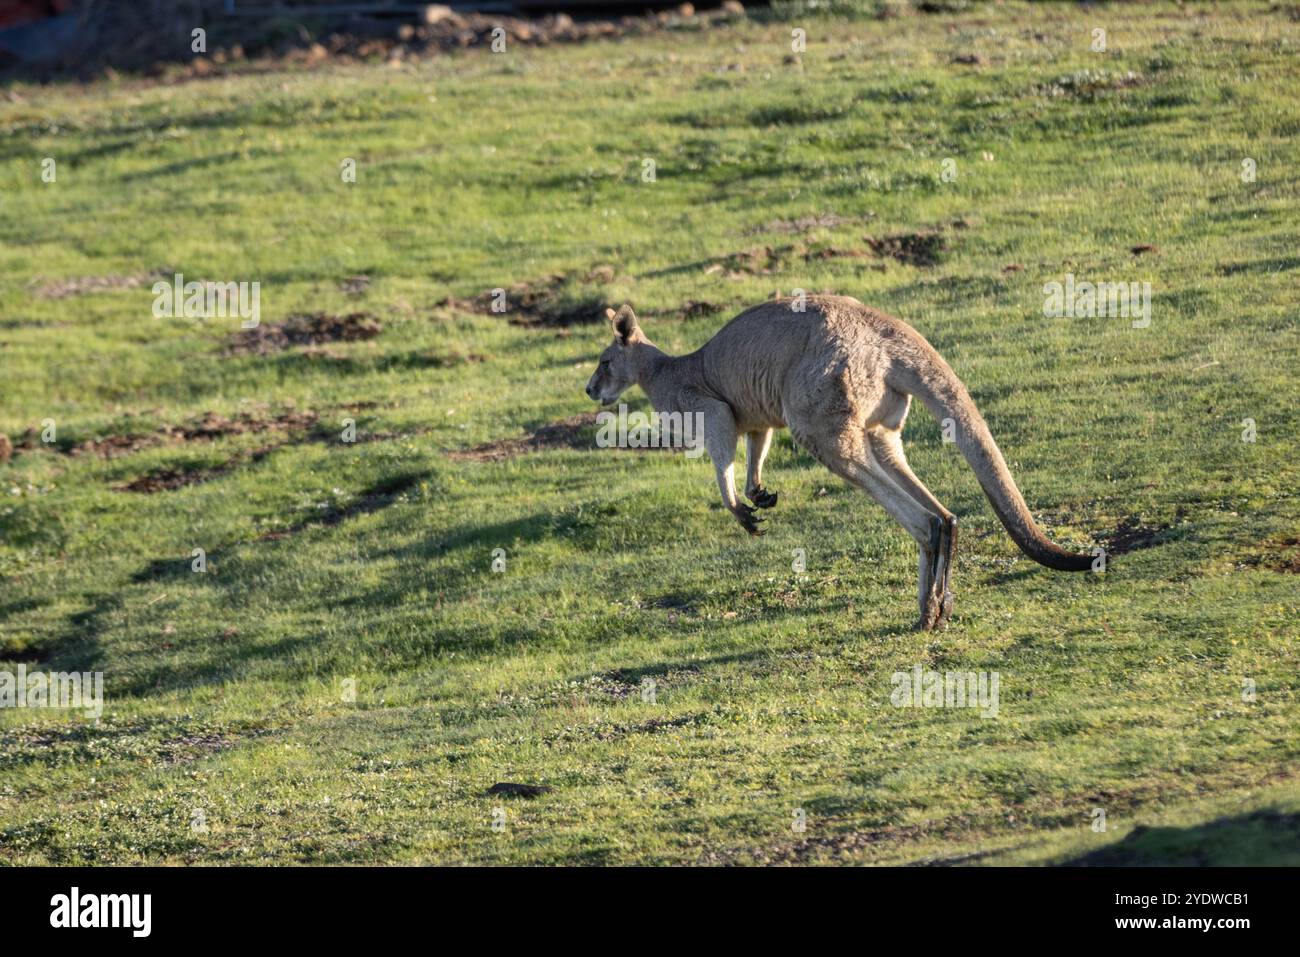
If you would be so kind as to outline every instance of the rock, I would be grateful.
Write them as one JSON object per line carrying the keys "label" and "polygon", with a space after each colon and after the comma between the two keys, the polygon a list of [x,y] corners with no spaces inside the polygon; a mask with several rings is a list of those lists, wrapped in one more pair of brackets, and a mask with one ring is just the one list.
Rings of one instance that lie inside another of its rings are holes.
{"label": "rock", "polygon": [[681,3],[676,9],[677,14],[684,18],[694,17],[695,13],[695,9],[692,3]]}
{"label": "rock", "polygon": [[720,8],[725,14],[741,16],[745,14],[745,9],[742,3],[737,0],[724,0]]}

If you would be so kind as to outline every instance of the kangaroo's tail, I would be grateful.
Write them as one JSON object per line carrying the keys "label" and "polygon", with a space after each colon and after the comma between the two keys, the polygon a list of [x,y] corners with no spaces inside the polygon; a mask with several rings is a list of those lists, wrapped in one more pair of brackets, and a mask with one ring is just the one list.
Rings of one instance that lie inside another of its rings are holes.
{"label": "kangaroo's tail", "polygon": [[904,354],[896,357],[888,381],[892,388],[918,397],[941,424],[950,419],[954,428],[956,444],[973,470],[995,513],[1013,540],[1024,553],[1042,565],[1062,571],[1082,571],[1092,568],[1093,555],[1068,552],[1048,539],[1035,522],[987,426],[964,385],[942,357],[917,334],[915,340],[907,342]]}

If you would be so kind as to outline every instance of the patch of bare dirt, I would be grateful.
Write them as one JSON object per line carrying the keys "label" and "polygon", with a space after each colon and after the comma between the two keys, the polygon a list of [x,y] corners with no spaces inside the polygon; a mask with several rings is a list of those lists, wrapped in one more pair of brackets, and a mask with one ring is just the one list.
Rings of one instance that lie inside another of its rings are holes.
{"label": "patch of bare dirt", "polygon": [[370,313],[358,312],[342,315],[320,312],[294,315],[279,323],[264,323],[250,329],[240,329],[229,352],[236,355],[267,355],[295,346],[318,347],[325,343],[367,340],[378,336],[382,329],[380,321]]}
{"label": "patch of bare dirt", "polygon": [[805,261],[841,259],[867,259],[872,258],[872,252],[867,250],[848,247],[826,246],[821,246],[806,249],[803,254]]}
{"label": "patch of bare dirt", "polygon": [[940,230],[924,230],[922,231],[896,234],[880,237],[866,237],[866,241],[876,255],[883,258],[890,258],[904,264],[922,267],[930,267],[938,264],[948,247],[946,239]]}
{"label": "patch of bare dirt", "polygon": [[227,471],[230,466],[216,466],[218,467],[189,469],[177,467],[167,467],[154,470],[127,483],[115,487],[115,490],[151,494],[201,483]]}
{"label": "patch of bare dirt", "polygon": [[714,315],[723,311],[723,307],[713,302],[702,300],[688,300],[677,310],[676,318],[680,320],[687,320]]}
{"label": "patch of bare dirt", "polygon": [[542,426],[526,435],[482,444],[469,449],[449,451],[449,457],[456,461],[493,462],[506,460],[524,454],[552,449],[588,449],[593,447],[593,442],[582,433],[596,424],[597,413],[591,412],[581,414]]}
{"label": "patch of bare dirt", "polygon": [[159,269],[152,272],[128,275],[113,274],[101,276],[89,276],[49,279],[38,277],[32,281],[35,295],[48,299],[63,299],[97,292],[138,288],[147,284],[151,285],[155,282],[170,275],[170,270]]}
{"label": "patch of bare dirt", "polygon": [[232,748],[244,741],[255,739],[273,733],[268,730],[255,730],[241,734],[194,734],[184,735],[162,742],[159,746],[159,760],[166,765],[188,764]]}
{"label": "patch of bare dirt", "polygon": [[705,269],[706,274],[722,273],[728,278],[736,279],[759,275],[770,275],[776,272],[780,272],[797,252],[794,246],[786,245],[777,247],[765,246],[729,254],[711,262]]}
{"label": "patch of bare dirt", "polygon": [[260,460],[279,446],[267,446],[245,454],[238,455],[219,465],[190,467],[170,466],[158,468],[114,488],[118,491],[153,494],[203,483],[220,476],[243,464]]}
{"label": "patch of bare dirt", "polygon": [[1262,542],[1249,564],[1274,571],[1292,574],[1300,574],[1300,536],[1292,535],[1285,535]]}
{"label": "patch of bare dirt", "polygon": [[777,274],[786,270],[795,262],[815,262],[841,259],[864,260],[892,260],[917,267],[930,267],[938,264],[949,247],[946,230],[963,230],[971,227],[969,220],[959,219],[937,227],[877,237],[864,236],[865,247],[842,246],[817,242],[758,247],[729,254],[708,261],[704,270],[706,274],[721,274],[731,279]]}
{"label": "patch of bare dirt", "polygon": [[362,274],[346,278],[340,283],[340,287],[343,292],[349,295],[360,295],[368,290],[370,283],[370,276]]}
{"label": "patch of bare dirt", "polygon": [[746,232],[749,236],[764,233],[777,233],[802,234],[821,229],[832,229],[851,224],[863,222],[874,217],[874,213],[868,213],[862,216],[846,217],[831,213],[809,215],[792,219],[782,219],[774,220],[762,226],[752,228]]}
{"label": "patch of bare dirt", "polygon": [[1047,98],[1069,98],[1089,102],[1103,97],[1112,92],[1142,85],[1146,81],[1142,76],[1131,70],[1122,73],[1087,69],[1072,74],[1060,76],[1050,83],[1034,86],[1030,92],[1034,95]]}
{"label": "patch of bare dirt", "polygon": [[[72,456],[93,456],[110,459],[161,445],[214,440],[234,435],[271,432],[300,432],[313,428],[319,418],[316,412],[287,410],[270,416],[254,413],[242,413],[231,419],[212,411],[181,426],[165,425],[151,432],[110,435],[65,446],[55,444],[52,448]],[[26,452],[41,446],[40,432],[30,427],[20,437],[14,448]]]}
{"label": "patch of bare dirt", "polygon": [[521,326],[566,328],[573,325],[602,323],[606,321],[605,310],[613,307],[609,300],[584,287],[609,281],[613,276],[612,267],[601,267],[579,278],[557,273],[537,280],[517,282],[508,287],[486,291],[469,300],[446,297],[437,306],[484,315],[504,316],[510,324]]}

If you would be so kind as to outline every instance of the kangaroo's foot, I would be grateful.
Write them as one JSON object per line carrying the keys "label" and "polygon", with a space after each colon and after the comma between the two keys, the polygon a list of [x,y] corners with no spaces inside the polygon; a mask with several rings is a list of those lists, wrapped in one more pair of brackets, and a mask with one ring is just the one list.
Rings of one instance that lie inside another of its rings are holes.
{"label": "kangaroo's foot", "polygon": [[918,630],[932,630],[945,628],[949,621],[955,597],[950,586],[951,569],[955,553],[956,531],[956,518],[941,519],[936,517],[931,523],[929,544],[924,551],[928,574],[924,577],[929,586],[923,597],[920,620],[918,624]]}
{"label": "kangaroo's foot", "polygon": [[957,551],[957,519],[950,516],[944,522],[939,534],[939,556],[935,568],[935,595],[939,602],[939,615],[935,620],[935,628],[946,628],[953,613],[953,561]]}
{"label": "kangaroo's foot", "polygon": [[752,535],[762,535],[763,531],[758,527],[762,520],[758,518],[754,508],[739,502],[731,511],[743,528]]}
{"label": "kangaroo's foot", "polygon": [[955,552],[957,537],[957,523],[955,517],[946,518],[941,547],[942,558],[940,567],[941,581],[940,588],[942,595],[939,627],[946,627],[951,615],[955,598],[951,585],[952,570],[955,562]]}
{"label": "kangaroo's foot", "polygon": [[952,611],[955,597],[953,591],[936,587],[927,597],[925,608],[917,626],[917,630],[942,630],[948,625]]}
{"label": "kangaroo's foot", "polygon": [[765,509],[774,507],[777,503],[779,493],[769,491],[761,486],[758,486],[751,490],[747,490],[746,495],[754,505],[755,507]]}

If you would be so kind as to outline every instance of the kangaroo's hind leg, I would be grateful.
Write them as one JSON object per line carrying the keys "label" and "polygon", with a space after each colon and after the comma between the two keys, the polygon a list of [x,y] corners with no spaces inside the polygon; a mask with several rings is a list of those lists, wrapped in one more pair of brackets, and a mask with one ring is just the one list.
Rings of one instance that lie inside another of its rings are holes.
{"label": "kangaroo's hind leg", "polygon": [[[938,517],[937,530],[932,531],[933,547],[928,551],[923,545],[921,557],[922,616],[928,604],[937,604],[938,613],[935,625],[941,628],[950,618],[954,598],[951,582],[957,536],[957,520],[913,473],[906,460],[900,430],[879,426],[868,431],[868,439],[873,457],[892,481]],[[924,594],[928,583],[931,594]]]}
{"label": "kangaroo's hind leg", "polygon": [[789,423],[793,436],[832,472],[868,493],[916,540],[921,549],[919,594],[920,616],[918,627],[928,630],[939,626],[943,620],[942,591],[936,595],[935,563],[933,558],[942,548],[942,518],[898,485],[872,453],[864,430],[855,423],[845,423],[845,428],[828,429],[825,423],[803,423],[794,420]]}

